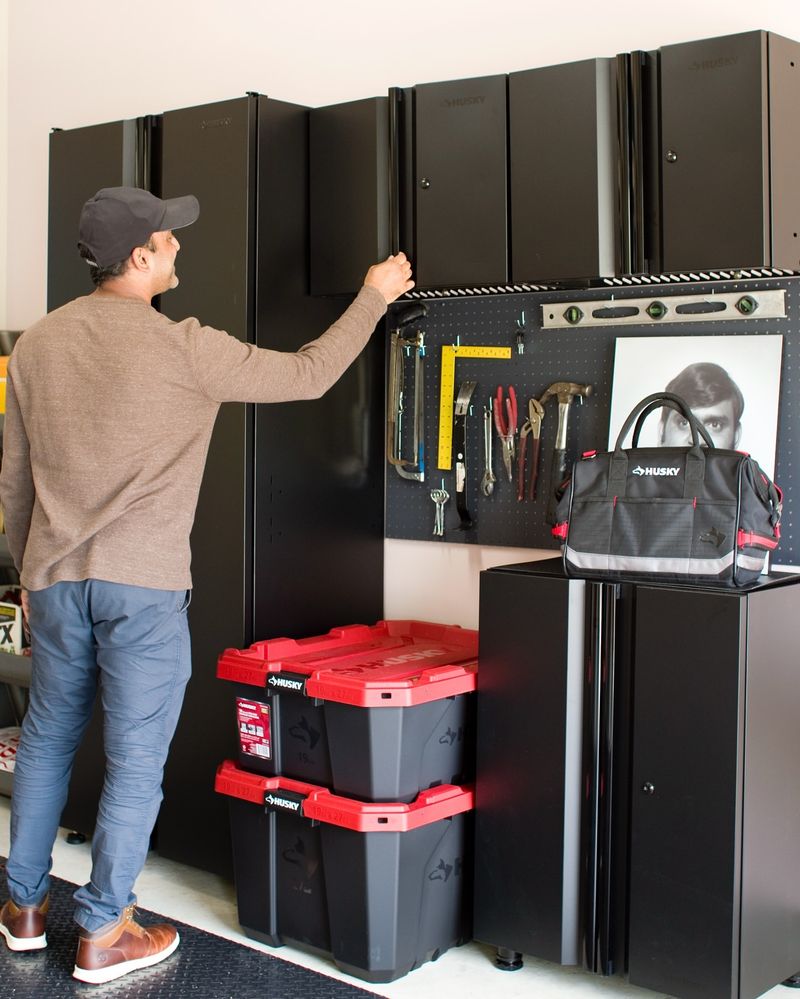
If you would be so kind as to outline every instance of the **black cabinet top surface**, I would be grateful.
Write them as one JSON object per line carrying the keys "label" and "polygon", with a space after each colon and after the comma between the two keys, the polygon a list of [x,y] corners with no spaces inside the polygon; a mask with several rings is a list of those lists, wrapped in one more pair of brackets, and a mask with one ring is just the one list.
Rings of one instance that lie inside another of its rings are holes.
{"label": "black cabinet top surface", "polygon": [[[764,575],[755,583],[746,587],[727,587],[711,584],[672,583],[667,581],[626,579],[622,580],[609,578],[606,582],[629,583],[645,586],[732,595],[742,595],[800,582],[800,574],[781,572],[771,572]],[[561,557],[491,567],[483,572],[491,573],[503,573],[560,579],[579,578],[566,576]],[[602,580],[591,579],[586,581],[595,582],[602,582]]]}

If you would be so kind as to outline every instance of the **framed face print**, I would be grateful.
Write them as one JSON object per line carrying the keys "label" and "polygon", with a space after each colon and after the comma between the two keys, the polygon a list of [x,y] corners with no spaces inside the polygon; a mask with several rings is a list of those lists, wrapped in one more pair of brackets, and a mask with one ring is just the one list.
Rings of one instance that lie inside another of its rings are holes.
{"label": "framed face print", "polygon": [[[716,336],[637,337],[616,339],[609,431],[609,448],[613,447],[626,417],[641,399],[650,394],[666,390],[684,398],[695,416],[702,422],[717,447],[746,451],[754,457],[770,477],[774,475],[783,337],[778,335]],[[682,445],[692,443],[687,421],[674,411],[666,408],[652,412],[643,425],[638,446]]]}

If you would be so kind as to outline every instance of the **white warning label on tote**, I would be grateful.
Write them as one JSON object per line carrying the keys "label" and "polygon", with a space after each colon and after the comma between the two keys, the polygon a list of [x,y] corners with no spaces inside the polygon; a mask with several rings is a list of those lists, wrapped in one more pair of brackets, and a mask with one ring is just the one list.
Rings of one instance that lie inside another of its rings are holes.
{"label": "white warning label on tote", "polygon": [[266,704],[242,698],[237,698],[237,720],[240,744],[242,753],[265,759],[271,759],[270,707]]}

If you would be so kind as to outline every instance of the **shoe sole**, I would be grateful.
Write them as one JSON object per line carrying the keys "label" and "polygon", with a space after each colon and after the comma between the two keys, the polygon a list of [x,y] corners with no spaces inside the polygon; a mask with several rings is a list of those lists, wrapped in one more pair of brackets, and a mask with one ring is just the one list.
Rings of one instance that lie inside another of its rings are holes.
{"label": "shoe sole", "polygon": [[147,957],[128,961],[103,969],[85,969],[75,965],[72,976],[77,980],[91,984],[103,984],[114,980],[134,971],[153,966],[170,956],[176,949],[180,941],[179,933],[175,938],[165,949]]}
{"label": "shoe sole", "polygon": [[46,934],[36,937],[25,938],[15,937],[4,924],[0,923],[0,933],[5,939],[6,944],[9,949],[16,952],[21,952],[42,949],[47,947]]}

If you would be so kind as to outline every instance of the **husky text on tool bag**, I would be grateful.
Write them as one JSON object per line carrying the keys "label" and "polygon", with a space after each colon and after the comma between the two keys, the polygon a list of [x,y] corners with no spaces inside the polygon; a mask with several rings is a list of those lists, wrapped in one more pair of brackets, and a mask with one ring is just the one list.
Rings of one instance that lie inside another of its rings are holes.
{"label": "husky text on tool bag", "polygon": [[[574,465],[571,478],[564,482],[552,534],[563,542],[564,567],[569,575],[596,578],[632,577],[741,586],[755,581],[763,570],[767,553],[777,547],[780,537],[781,494],[755,461],[743,452],[715,448],[709,436],[681,397],[671,393],[659,393],[643,398],[626,419],[611,453],[588,452]],[[639,431],[647,414],[665,406],[681,413],[691,427],[692,445],[638,448]],[[621,446],[633,427],[632,447],[625,449]]]}

